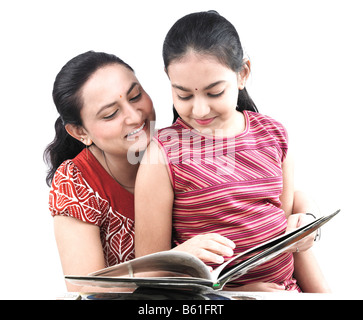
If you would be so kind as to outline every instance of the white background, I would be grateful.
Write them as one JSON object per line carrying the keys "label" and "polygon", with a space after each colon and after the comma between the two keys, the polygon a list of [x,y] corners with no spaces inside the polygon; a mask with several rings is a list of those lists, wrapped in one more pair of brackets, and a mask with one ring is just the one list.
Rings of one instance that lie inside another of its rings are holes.
{"label": "white background", "polygon": [[52,219],[48,210],[48,188],[45,183],[46,168],[42,158],[44,149],[54,136],[53,126],[57,116],[51,96],[54,77],[67,60],[89,49],[117,54],[134,68],[139,79],[152,98],[157,112],[158,127],[169,125],[172,119],[170,90],[167,78],[163,71],[161,48],[166,32],[179,17],[191,12],[214,9],[231,21],[236,27],[251,59],[252,71],[247,87],[261,113],[270,115],[287,126],[296,161],[296,186],[313,195],[324,215],[340,207],[343,212],[323,228],[322,241],[315,245],[315,251],[324,272],[334,292],[362,298],[362,211],[361,200],[363,175],[362,164],[362,78],[363,64],[361,2],[352,0],[262,1],[258,0],[190,1],[90,1],[1,1],[0,8],[1,49],[0,70],[0,137],[1,141],[0,244],[0,297],[7,299],[53,299],[64,294],[65,287],[53,233]]}

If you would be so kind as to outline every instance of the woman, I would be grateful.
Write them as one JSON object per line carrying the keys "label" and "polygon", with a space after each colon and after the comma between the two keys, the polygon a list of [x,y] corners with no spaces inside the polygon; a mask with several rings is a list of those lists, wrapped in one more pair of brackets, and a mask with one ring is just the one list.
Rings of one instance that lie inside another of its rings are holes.
{"label": "woman", "polygon": [[[133,192],[139,163],[134,158],[139,157],[150,141],[150,137],[155,117],[155,113],[151,99],[141,86],[131,67],[114,55],[91,51],[79,55],[68,62],[57,75],[53,90],[54,102],[60,115],[55,124],[56,135],[54,140],[44,152],[50,167],[46,182],[51,186],[49,202],[50,211],[54,217],[55,235],[64,274],[74,274],[83,275],[134,258],[134,197]],[[219,245],[215,252],[225,255],[232,242],[218,235],[209,235],[193,240],[203,249],[203,239],[207,239],[208,246],[212,243]],[[81,289],[67,283],[68,291],[77,291]]]}
{"label": "woman", "polygon": [[[49,202],[50,211],[54,217],[55,235],[64,274],[72,274],[83,275],[134,258],[134,188],[136,175],[139,165],[135,158],[139,159],[149,143],[155,115],[152,101],[140,84],[131,67],[114,55],[91,51],[79,55],[69,61],[57,75],[53,90],[53,97],[59,116],[55,124],[56,135],[54,140],[45,151],[45,158],[50,166],[46,182],[51,186]],[[216,262],[233,254],[234,243],[218,234],[208,234],[194,237],[174,249],[187,251],[206,261]],[[81,288],[67,283],[68,291],[87,291],[87,288]],[[299,246],[301,250],[311,246],[312,238]],[[295,228],[298,222],[291,220],[290,228]],[[295,215],[296,218],[305,219],[300,215]]]}

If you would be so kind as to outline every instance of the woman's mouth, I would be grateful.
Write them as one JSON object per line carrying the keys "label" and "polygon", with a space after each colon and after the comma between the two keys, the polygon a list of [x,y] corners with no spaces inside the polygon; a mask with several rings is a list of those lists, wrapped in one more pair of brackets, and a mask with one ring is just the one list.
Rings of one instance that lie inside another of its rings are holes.
{"label": "woman's mouth", "polygon": [[137,128],[133,131],[127,134],[126,137],[127,138],[131,136],[135,135],[144,129],[144,128],[146,124],[146,122],[144,122],[141,126]]}

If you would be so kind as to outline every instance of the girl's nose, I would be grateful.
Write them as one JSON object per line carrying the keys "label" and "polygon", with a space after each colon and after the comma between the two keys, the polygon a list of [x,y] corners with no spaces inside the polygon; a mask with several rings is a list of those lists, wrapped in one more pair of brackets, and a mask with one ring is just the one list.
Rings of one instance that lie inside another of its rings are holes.
{"label": "girl's nose", "polygon": [[195,99],[194,104],[193,102],[193,107],[192,111],[194,116],[197,118],[202,118],[209,114],[210,112],[210,108],[208,104],[202,99]]}

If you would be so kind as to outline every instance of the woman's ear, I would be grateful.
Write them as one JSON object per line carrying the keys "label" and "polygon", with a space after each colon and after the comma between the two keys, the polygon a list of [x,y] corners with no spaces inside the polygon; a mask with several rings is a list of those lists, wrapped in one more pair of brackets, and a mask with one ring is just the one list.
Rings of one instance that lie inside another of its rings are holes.
{"label": "woman's ear", "polygon": [[244,60],[243,65],[241,70],[238,74],[238,86],[239,90],[243,90],[245,87],[245,85],[250,74],[250,61],[248,60]]}
{"label": "woman's ear", "polygon": [[81,141],[81,142],[87,146],[89,146],[92,144],[92,140],[89,137],[86,131],[82,126],[71,124],[66,124],[65,127],[67,133],[77,140]]}

